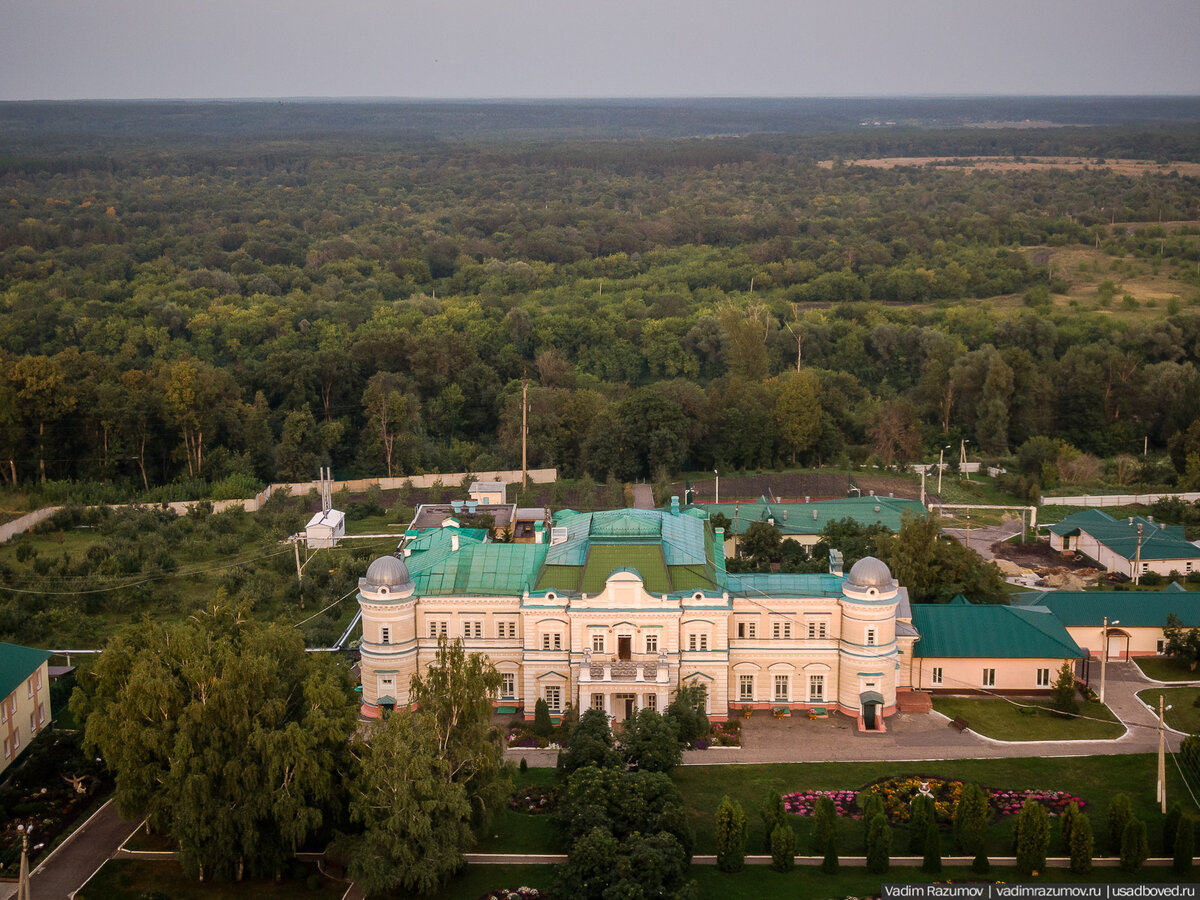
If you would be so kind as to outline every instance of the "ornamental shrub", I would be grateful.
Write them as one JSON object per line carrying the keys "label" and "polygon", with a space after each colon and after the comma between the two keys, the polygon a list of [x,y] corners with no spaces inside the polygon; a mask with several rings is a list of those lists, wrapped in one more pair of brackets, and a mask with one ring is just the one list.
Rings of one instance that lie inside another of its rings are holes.
{"label": "ornamental shrub", "polygon": [[1076,714],[1079,709],[1078,693],[1074,674],[1070,661],[1064,661],[1053,686],[1052,697],[1052,705],[1054,709],[1067,714]]}
{"label": "ornamental shrub", "polygon": [[885,816],[883,802],[881,798],[874,794],[868,794],[867,798],[863,806],[863,817],[865,832],[868,837],[873,821],[876,816],[884,816],[885,823],[887,821]]}
{"label": "ornamental shrub", "polygon": [[1179,825],[1182,818],[1182,809],[1179,804],[1175,802],[1168,811],[1164,820],[1162,845],[1164,855],[1173,854]]}
{"label": "ornamental shrub", "polygon": [[1090,819],[1086,814],[1078,813],[1075,818],[1070,829],[1070,840],[1068,850],[1071,872],[1075,874],[1085,874],[1091,871],[1093,863],[1094,845],[1094,837]]}
{"label": "ornamental shrub", "polygon": [[882,812],[878,812],[871,819],[869,823],[866,842],[866,869],[873,874],[883,874],[889,871],[892,842],[892,832],[891,828]]}
{"label": "ornamental shrub", "polygon": [[962,852],[969,855],[977,853],[981,848],[986,835],[989,806],[987,798],[982,788],[975,784],[966,784],[963,789],[961,796],[955,807],[953,821],[955,841]]}
{"label": "ornamental shrub", "polygon": [[978,851],[973,859],[971,867],[973,873],[978,874],[987,874],[990,870],[990,864],[986,852],[982,847]]}
{"label": "ornamental shrub", "polygon": [[1173,848],[1173,869],[1176,874],[1189,874],[1192,869],[1195,846],[1194,833],[1194,821],[1188,816],[1183,816],[1179,822],[1175,837],[1175,842]]}
{"label": "ornamental shrub", "polygon": [[926,834],[924,842],[922,871],[926,873],[941,873],[942,867],[940,836],[940,831],[936,820],[931,818],[928,822],[926,828]]}
{"label": "ornamental shrub", "polygon": [[1124,832],[1127,825],[1132,818],[1132,810],[1129,796],[1123,793],[1119,793],[1113,797],[1108,806],[1106,823],[1107,827],[1107,855],[1115,856],[1120,854]]}
{"label": "ornamental shrub", "polygon": [[783,873],[789,872],[794,868],[796,845],[795,833],[788,823],[783,823],[775,827],[771,833],[770,837],[772,861],[771,866],[773,870]]}
{"label": "ornamental shrub", "polygon": [[1026,800],[1018,816],[1016,827],[1016,859],[1018,872],[1023,876],[1028,877],[1044,868],[1049,847],[1050,837],[1049,818],[1046,810],[1042,805],[1032,800]]}
{"label": "ornamental shrub", "polygon": [[1072,802],[1065,809],[1061,818],[1060,833],[1060,846],[1063,855],[1071,855],[1071,838],[1072,832],[1078,820],[1080,813],[1077,803]]}
{"label": "ornamental shrub", "polygon": [[829,830],[826,837],[826,843],[824,849],[824,856],[820,867],[821,873],[833,875],[838,872],[840,865],[837,853],[837,843],[836,828]]}
{"label": "ornamental shrub", "polygon": [[544,698],[538,698],[535,704],[533,729],[534,733],[542,737],[549,738],[553,731],[553,725],[548,705]]}
{"label": "ornamental shrub", "polygon": [[836,829],[836,820],[837,816],[835,804],[831,798],[823,796],[818,799],[813,812],[813,829],[811,837],[811,852],[816,855],[824,852],[828,832]]}
{"label": "ornamental shrub", "polygon": [[717,866],[720,871],[730,873],[738,872],[743,868],[746,845],[747,827],[746,817],[741,804],[725,795],[716,813]]}
{"label": "ornamental shrub", "polygon": [[920,795],[912,801],[909,822],[910,833],[908,850],[910,856],[919,856],[924,854],[929,823],[936,822],[933,800],[928,797]]}
{"label": "ornamental shrub", "polygon": [[761,810],[761,816],[764,824],[765,848],[767,852],[771,851],[771,834],[777,826],[788,823],[787,814],[782,795],[773,791],[768,794]]}
{"label": "ornamental shrub", "polygon": [[1120,849],[1120,866],[1122,870],[1132,873],[1140,870],[1148,857],[1149,848],[1146,824],[1137,818],[1131,818],[1126,825],[1122,837]]}

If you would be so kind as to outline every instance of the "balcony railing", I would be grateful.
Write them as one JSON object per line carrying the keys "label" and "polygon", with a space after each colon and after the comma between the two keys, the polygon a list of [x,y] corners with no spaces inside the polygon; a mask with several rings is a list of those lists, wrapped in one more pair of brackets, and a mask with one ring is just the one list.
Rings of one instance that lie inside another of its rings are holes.
{"label": "balcony railing", "polygon": [[580,683],[603,682],[655,683],[669,683],[669,670],[670,666],[665,654],[651,655],[627,660],[593,657],[586,653],[580,667],[579,678]]}

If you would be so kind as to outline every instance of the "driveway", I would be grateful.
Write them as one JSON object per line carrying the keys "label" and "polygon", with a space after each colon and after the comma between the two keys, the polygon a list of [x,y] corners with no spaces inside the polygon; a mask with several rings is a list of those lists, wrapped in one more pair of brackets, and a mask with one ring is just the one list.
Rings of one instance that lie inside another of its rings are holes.
{"label": "driveway", "polygon": [[991,549],[993,544],[1004,541],[1021,534],[1021,528],[1019,523],[1005,522],[1000,525],[967,529],[963,528],[943,528],[942,533],[951,536],[970,549],[977,551],[985,560],[996,560],[995,556]]}
{"label": "driveway", "polygon": [[[901,761],[1049,756],[1065,757],[1157,752],[1157,717],[1136,696],[1136,692],[1153,685],[1132,662],[1114,662],[1106,667],[1106,702],[1127,729],[1121,738],[1105,740],[1007,742],[981,736],[969,730],[961,733],[949,726],[947,718],[938,713],[894,715],[886,720],[887,733],[860,733],[851,718],[836,713],[827,719],[809,720],[803,713],[779,720],[759,713],[742,721],[743,747],[684,752],[684,765],[750,764],[788,762]],[[509,749],[507,757],[517,763],[523,756],[530,766],[553,767],[557,760],[557,750]],[[1166,735],[1168,750],[1176,750],[1184,736],[1168,729]]]}

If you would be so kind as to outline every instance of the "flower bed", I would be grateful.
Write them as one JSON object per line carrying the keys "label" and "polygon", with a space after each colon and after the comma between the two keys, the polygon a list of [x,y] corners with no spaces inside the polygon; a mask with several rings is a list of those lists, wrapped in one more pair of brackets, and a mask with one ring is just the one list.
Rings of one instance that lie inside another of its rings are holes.
{"label": "flower bed", "polygon": [[741,747],[741,722],[735,719],[724,722],[713,723],[708,740],[709,746]]}
{"label": "flower bed", "polygon": [[[819,798],[828,797],[833,800],[839,816],[861,818],[863,805],[870,794],[878,795],[883,802],[885,813],[893,823],[908,822],[912,802],[924,788],[933,799],[938,819],[945,822],[950,820],[963,789],[963,782],[926,776],[915,775],[884,779],[857,790],[807,790],[782,795],[787,813],[804,816],[811,815]],[[1076,802],[1081,810],[1087,806],[1084,800],[1067,792],[1038,790],[1008,790],[983,787],[993,815],[998,817],[1018,814],[1025,801],[1030,799],[1044,806],[1050,816],[1060,816],[1071,802]]]}
{"label": "flower bed", "polygon": [[492,891],[479,898],[479,900],[540,900],[544,896],[537,888],[523,887],[515,889],[500,888]]}
{"label": "flower bed", "polygon": [[530,727],[523,723],[513,722],[509,726],[506,738],[506,746],[514,748],[547,748],[550,742],[548,738],[535,734]]}
{"label": "flower bed", "polygon": [[538,815],[548,813],[554,808],[557,798],[557,789],[535,785],[530,785],[516,791],[509,797],[508,806],[515,811],[531,815]]}

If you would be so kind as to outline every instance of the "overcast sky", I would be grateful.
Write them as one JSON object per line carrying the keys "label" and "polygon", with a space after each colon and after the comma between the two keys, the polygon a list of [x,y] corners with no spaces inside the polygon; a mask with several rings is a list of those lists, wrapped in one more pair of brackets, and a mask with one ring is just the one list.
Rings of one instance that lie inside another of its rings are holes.
{"label": "overcast sky", "polygon": [[1200,94],[1200,0],[992,0],[587,0],[123,0],[0,0],[0,99],[304,97],[506,98],[517,97],[876,96],[927,94]]}

